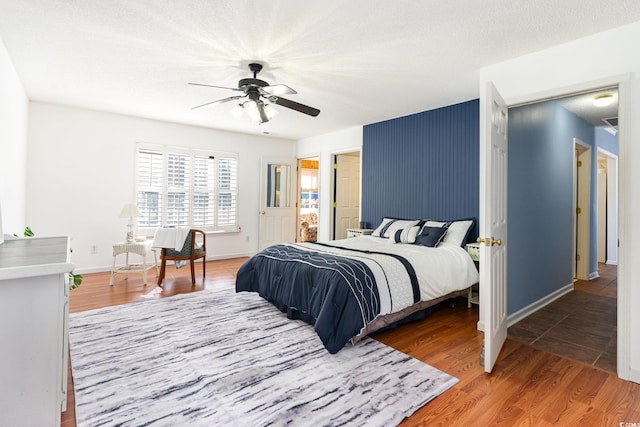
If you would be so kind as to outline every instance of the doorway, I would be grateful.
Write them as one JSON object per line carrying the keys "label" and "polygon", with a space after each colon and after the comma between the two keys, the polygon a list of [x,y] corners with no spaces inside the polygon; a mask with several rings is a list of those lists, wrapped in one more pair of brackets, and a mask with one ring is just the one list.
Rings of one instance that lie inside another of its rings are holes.
{"label": "doorway", "polygon": [[297,208],[298,221],[297,242],[317,242],[320,207],[319,193],[319,157],[298,159],[298,193]]}
{"label": "doorway", "polygon": [[574,220],[573,225],[574,234],[573,243],[573,277],[577,280],[588,280],[590,275],[589,272],[590,248],[591,244],[590,219],[591,183],[591,157],[592,151],[590,146],[577,138],[573,138],[574,151],[573,198],[574,202],[573,215]]}
{"label": "doorway", "polygon": [[[617,153],[617,126],[611,126],[604,118],[617,116],[617,102],[608,110],[599,110],[591,104],[596,95],[604,91],[614,94],[617,101],[617,87],[554,99],[566,109],[593,126],[594,136],[593,147],[577,138],[573,140],[574,166],[573,241],[573,290],[539,309],[509,328],[509,337],[525,342],[534,347],[617,373],[617,355],[618,351],[617,330],[617,231],[618,202],[617,195],[617,156],[601,148],[601,144],[608,144],[614,141],[609,147]],[[598,134],[603,129],[612,137],[609,142],[599,139]],[[615,260],[609,260],[608,248],[609,243],[616,248],[611,253]],[[580,97],[590,101],[578,107]],[[611,166],[604,177],[603,170],[610,161]]]}
{"label": "doorway", "polygon": [[347,229],[352,228],[359,228],[360,214],[360,172],[361,168],[360,155],[360,151],[343,153],[333,155],[333,166],[332,185],[333,189],[332,230],[332,239],[343,239],[347,238]]}

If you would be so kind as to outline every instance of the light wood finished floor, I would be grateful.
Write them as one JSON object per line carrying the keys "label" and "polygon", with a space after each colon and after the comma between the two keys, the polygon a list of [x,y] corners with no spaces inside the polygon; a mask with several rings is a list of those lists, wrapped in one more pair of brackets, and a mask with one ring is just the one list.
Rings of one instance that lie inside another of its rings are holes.
{"label": "light wood finished floor", "polygon": [[[466,300],[458,299],[454,308],[442,304],[429,318],[373,335],[380,341],[457,377],[460,382],[416,412],[413,416],[403,422],[402,426],[492,426],[496,425],[513,426],[617,426],[621,423],[640,423],[640,385],[618,379],[615,374],[534,348],[520,341],[507,339],[493,373],[487,376],[478,362],[483,340],[483,334],[476,330],[477,307],[467,308]],[[200,265],[196,267],[196,287],[191,286],[188,267],[177,270],[172,266],[168,266],[164,289],[160,293],[151,274],[149,283],[145,288],[139,275],[131,275],[126,282],[122,276],[117,276],[113,287],[109,287],[109,273],[86,274],[81,288],[71,291],[70,311],[74,312],[144,300],[223,286],[234,286],[236,271],[245,259],[207,262],[207,277],[203,286]],[[75,426],[73,386],[69,371],[69,389],[68,410],[62,414],[62,426]]]}

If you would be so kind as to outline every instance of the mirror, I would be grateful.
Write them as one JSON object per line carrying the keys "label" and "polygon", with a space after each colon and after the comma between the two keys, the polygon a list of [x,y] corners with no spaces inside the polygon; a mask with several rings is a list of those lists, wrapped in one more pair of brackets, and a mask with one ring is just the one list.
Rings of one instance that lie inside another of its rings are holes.
{"label": "mirror", "polygon": [[267,164],[267,194],[266,207],[270,208],[285,207],[290,207],[290,193],[291,171],[291,165],[271,164]]}

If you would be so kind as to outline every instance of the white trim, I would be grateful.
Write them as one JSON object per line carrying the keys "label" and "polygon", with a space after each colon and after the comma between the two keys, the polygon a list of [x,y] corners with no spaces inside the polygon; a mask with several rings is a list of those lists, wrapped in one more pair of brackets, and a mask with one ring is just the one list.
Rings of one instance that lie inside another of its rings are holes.
{"label": "white trim", "polygon": [[[589,269],[589,265],[591,250],[591,232],[590,225],[591,221],[590,208],[592,203],[591,196],[592,183],[591,179],[592,165],[592,147],[574,136],[573,141],[573,194],[573,242],[574,248],[572,258],[572,264],[575,278],[587,281],[590,276]],[[575,212],[579,206],[582,211],[579,215]],[[577,167],[577,162],[582,162],[582,167]],[[578,261],[577,255],[581,255]]]}
{"label": "white trim", "polygon": [[[629,245],[634,244],[630,236],[626,236],[626,223],[627,219],[625,215],[626,196],[631,190],[627,191],[628,183],[622,178],[629,176],[627,171],[628,164],[631,160],[625,157],[626,150],[626,133],[627,111],[633,111],[632,105],[635,99],[632,94],[631,80],[635,74],[632,73],[621,73],[600,79],[585,81],[576,84],[564,86],[555,86],[545,90],[510,97],[506,96],[507,103],[510,108],[517,105],[531,103],[574,93],[589,91],[604,87],[618,86],[619,101],[618,108],[619,127],[618,140],[618,232],[619,240],[618,257],[617,328],[618,332],[617,355],[617,372],[620,379],[631,380],[640,383],[640,376],[637,371],[633,374],[635,379],[631,379],[631,350],[630,346],[631,334],[631,310],[630,306],[632,299],[631,285],[633,281],[631,277],[627,277],[625,265],[635,260],[627,259],[627,245],[626,238],[629,237]],[[487,81],[485,68],[481,72],[481,83]]]}
{"label": "white trim", "polygon": [[[626,195],[631,193],[631,189],[627,191],[627,180],[623,178],[630,176],[626,167],[631,167],[629,156],[624,156],[627,151],[626,145],[627,125],[627,111],[633,111],[632,103],[634,102],[630,85],[631,73],[619,78],[618,89],[619,96],[618,115],[619,121],[618,144],[618,253],[617,298],[617,328],[618,332],[617,351],[617,371],[619,378],[631,380],[631,316],[632,286],[633,281],[631,277],[627,277],[627,271],[624,267],[634,261],[628,257],[627,244],[634,244],[633,239],[627,233],[625,209],[627,201]],[[640,376],[636,376],[634,381],[640,383]]]}
{"label": "white trim", "polygon": [[[619,85],[623,82],[631,80],[632,73],[621,74],[591,81],[549,89],[542,91],[527,94],[506,99],[509,108],[532,103],[536,103],[551,99],[556,99],[560,97],[564,97],[583,92],[592,92],[602,88],[607,88]],[[619,94],[619,107],[620,105],[620,92]]]}
{"label": "white trim", "polygon": [[607,236],[606,249],[607,255],[610,259],[606,259],[606,264],[614,265],[618,265],[618,251],[619,231],[618,227],[619,209],[619,188],[618,155],[612,153],[607,150],[597,147],[597,156],[604,156],[607,160],[607,179],[606,222]]}
{"label": "white trim", "polygon": [[571,283],[561,288],[531,304],[512,314],[507,317],[507,323],[508,327],[513,326],[514,324],[527,317],[551,303],[574,290],[574,284]]}
{"label": "white trim", "polygon": [[599,271],[597,271],[589,273],[588,278],[588,280],[593,280],[599,278],[600,276],[598,272]]}
{"label": "white trim", "polygon": [[640,372],[639,370],[631,369],[629,371],[629,375],[628,379],[636,383],[640,383]]}

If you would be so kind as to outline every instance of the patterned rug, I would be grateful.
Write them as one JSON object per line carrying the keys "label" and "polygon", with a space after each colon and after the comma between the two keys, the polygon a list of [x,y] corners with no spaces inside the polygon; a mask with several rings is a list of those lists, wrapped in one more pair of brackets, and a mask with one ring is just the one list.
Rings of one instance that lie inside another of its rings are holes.
{"label": "patterned rug", "polygon": [[224,288],[78,313],[70,315],[70,345],[75,394],[77,426],[210,426],[325,425],[384,426],[395,425],[456,383],[457,379],[372,339],[366,339],[354,346],[348,345],[335,356],[327,352],[312,327],[302,322],[287,319],[285,315],[255,294],[235,292]]}

